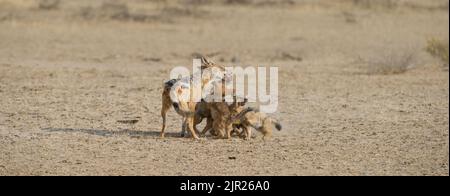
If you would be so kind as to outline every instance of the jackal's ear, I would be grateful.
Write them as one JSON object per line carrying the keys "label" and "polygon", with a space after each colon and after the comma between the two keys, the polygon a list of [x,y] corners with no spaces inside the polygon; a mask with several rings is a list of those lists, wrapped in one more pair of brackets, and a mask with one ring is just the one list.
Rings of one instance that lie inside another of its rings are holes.
{"label": "jackal's ear", "polygon": [[214,64],[213,62],[209,60],[204,56],[202,56],[201,59],[201,69],[205,69],[209,67]]}
{"label": "jackal's ear", "polygon": [[209,59],[207,59],[203,56],[201,56],[201,61],[202,65],[207,64],[211,63],[207,60]]}

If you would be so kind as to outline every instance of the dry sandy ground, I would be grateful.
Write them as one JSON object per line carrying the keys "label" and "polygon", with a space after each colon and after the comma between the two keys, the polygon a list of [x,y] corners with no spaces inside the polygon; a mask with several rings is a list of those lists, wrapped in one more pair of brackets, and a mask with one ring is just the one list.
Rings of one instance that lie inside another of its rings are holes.
{"label": "dry sandy ground", "polygon": [[[0,175],[449,175],[449,71],[423,50],[427,40],[433,37],[448,40],[448,1],[400,1],[399,5],[369,3],[371,1],[296,1],[280,4],[248,4],[226,5],[220,2],[184,8],[176,2],[128,1],[128,9],[118,6],[104,6],[106,1],[63,1],[55,8],[38,7],[37,1],[27,0],[12,1],[0,0]],[[171,68],[180,65],[190,67],[193,53],[209,54],[216,61],[229,65],[279,65],[279,110],[273,116],[281,120],[284,130],[275,133],[272,140],[263,142],[259,133],[250,142],[235,138],[228,140],[216,140],[208,137],[198,141],[179,137],[181,119],[171,110],[169,117],[168,136],[164,139],[158,138],[162,122],[159,115],[161,84],[168,78]],[[391,62],[401,62],[405,56],[410,56],[408,71],[398,74],[378,74],[373,68]],[[136,125],[126,125],[115,122],[124,119],[139,119]]]}

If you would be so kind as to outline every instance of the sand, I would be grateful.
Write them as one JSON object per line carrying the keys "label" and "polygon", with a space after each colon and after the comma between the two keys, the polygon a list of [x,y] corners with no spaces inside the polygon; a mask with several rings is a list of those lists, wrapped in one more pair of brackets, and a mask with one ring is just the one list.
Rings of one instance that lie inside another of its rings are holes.
{"label": "sand", "polygon": [[[449,175],[449,69],[425,51],[427,40],[434,38],[449,40],[448,1],[392,1],[396,4],[376,3],[389,1],[296,1],[281,3],[269,1],[241,4],[227,4],[222,2],[189,4],[171,0],[154,2],[134,0],[119,4],[111,4],[107,1],[73,1],[63,0],[57,5],[39,6],[39,1],[25,0],[0,0],[0,175]],[[162,121],[160,115],[162,82],[168,79],[172,68],[178,66],[192,67],[192,57],[197,53],[208,55],[215,61],[226,65],[247,66],[279,66],[279,108],[272,116],[280,120],[284,130],[275,133],[271,140],[263,141],[257,132],[249,142],[236,138],[225,140],[206,137],[198,141],[180,137],[181,119],[173,110],[169,113],[166,139],[159,138]],[[378,67],[393,61],[402,63],[405,56],[411,56],[404,71],[394,74],[376,71]],[[140,120],[134,125],[117,123],[128,118]]]}

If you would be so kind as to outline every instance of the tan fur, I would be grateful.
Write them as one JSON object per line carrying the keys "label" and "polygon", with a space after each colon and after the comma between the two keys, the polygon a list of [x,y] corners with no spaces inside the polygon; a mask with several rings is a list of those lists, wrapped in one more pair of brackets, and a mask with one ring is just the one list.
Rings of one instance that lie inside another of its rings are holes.
{"label": "tan fur", "polygon": [[[197,133],[198,131],[196,126],[202,122],[205,118],[207,119],[207,123],[203,130],[199,133],[202,135],[205,135],[207,131],[208,131],[212,128],[213,120],[211,114],[211,109],[209,108],[209,104],[203,101],[199,102],[196,107],[196,112],[194,120],[194,127]],[[215,134],[211,132],[214,136]]]}
{"label": "tan fur", "polygon": [[[174,89],[166,82],[164,85],[162,95],[162,105],[161,114],[163,122],[161,133],[161,138],[164,138],[164,134],[166,127],[166,115],[170,108],[170,106],[174,106],[177,113],[183,117],[183,128],[182,135],[187,128],[191,134],[192,138],[199,139],[196,133],[197,132],[194,127],[195,123],[196,106],[198,102],[194,101],[194,97],[199,95],[193,94],[197,92],[192,89],[199,88],[203,88],[204,85],[209,82],[212,78],[211,74],[206,74],[206,76],[201,78],[201,84],[197,85],[198,86],[193,85],[190,89],[184,89],[180,87]],[[190,100],[186,102],[180,101],[177,103],[173,102],[170,97],[171,90],[174,90],[175,95],[181,94],[187,90],[191,91],[191,95],[192,95]],[[221,70],[225,70],[223,66],[213,63],[209,61],[202,57],[202,64],[201,69],[204,70],[210,68],[218,68]]]}
{"label": "tan fur", "polygon": [[234,101],[232,103],[228,103],[224,101],[222,102],[214,102],[208,103],[209,107],[211,111],[211,116],[213,120],[212,127],[212,133],[217,134],[220,138],[224,138],[229,139],[235,129],[233,127],[233,117],[240,113],[244,108],[246,101],[240,102],[237,101],[236,97],[234,97]]}
{"label": "tan fur", "polygon": [[249,110],[237,117],[239,119],[235,119],[235,122],[238,121],[238,127],[243,129],[242,132],[244,139],[248,140],[251,136],[251,128],[253,128],[263,134],[263,139],[271,138],[272,134],[272,128],[275,124],[275,127],[279,130],[281,130],[281,124],[276,120],[268,116],[264,113],[251,110]]}

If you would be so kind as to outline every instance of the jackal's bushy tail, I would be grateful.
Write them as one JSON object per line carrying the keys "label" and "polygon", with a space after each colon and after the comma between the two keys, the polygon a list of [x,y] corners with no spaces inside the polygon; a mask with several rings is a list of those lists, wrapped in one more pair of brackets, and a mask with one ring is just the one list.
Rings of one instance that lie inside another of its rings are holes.
{"label": "jackal's bushy tail", "polygon": [[281,123],[277,120],[273,119],[272,121],[275,126],[275,128],[279,131],[281,131],[282,127]]}

